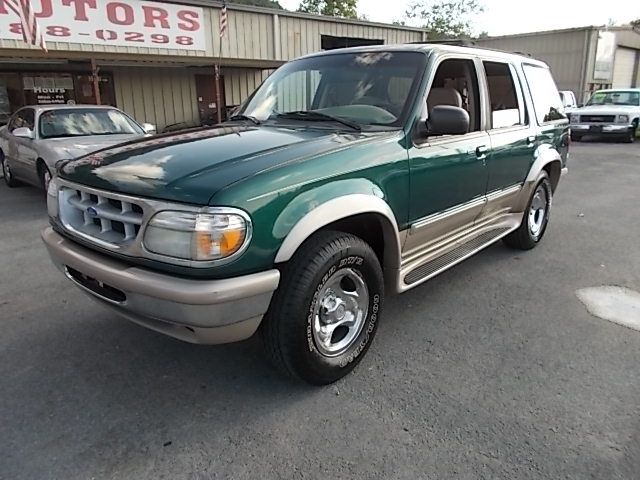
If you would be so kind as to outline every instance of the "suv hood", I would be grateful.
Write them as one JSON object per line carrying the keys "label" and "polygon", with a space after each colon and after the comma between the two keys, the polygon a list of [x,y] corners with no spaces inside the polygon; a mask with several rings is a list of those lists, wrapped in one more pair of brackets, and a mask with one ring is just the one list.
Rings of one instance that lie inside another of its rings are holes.
{"label": "suv hood", "polygon": [[172,201],[205,205],[216,192],[229,185],[261,171],[286,163],[344,148],[349,144],[381,135],[355,132],[350,134],[318,129],[299,129],[268,126],[226,126],[216,128],[198,129],[146,138],[103,150],[63,163],[58,170],[59,177],[81,184],[105,190]]}
{"label": "suv hood", "polygon": [[624,115],[628,112],[632,112],[640,110],[640,107],[636,107],[627,105],[593,105],[591,106],[585,106],[571,112],[571,113],[576,114],[620,114]]}

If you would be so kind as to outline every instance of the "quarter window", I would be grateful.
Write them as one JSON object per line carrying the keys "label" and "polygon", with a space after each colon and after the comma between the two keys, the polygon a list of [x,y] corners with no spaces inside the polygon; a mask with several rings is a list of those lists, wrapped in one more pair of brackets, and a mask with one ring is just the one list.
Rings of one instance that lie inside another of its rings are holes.
{"label": "quarter window", "polygon": [[486,74],[489,93],[491,117],[491,129],[510,127],[525,124],[525,120],[524,109],[522,103],[520,87],[516,85],[511,68],[508,64],[495,62],[484,62],[484,66]]}
{"label": "quarter window", "polygon": [[527,83],[533,100],[536,117],[539,124],[551,122],[558,120],[566,119],[563,104],[555,83],[548,68],[532,65],[524,65],[524,71]]}

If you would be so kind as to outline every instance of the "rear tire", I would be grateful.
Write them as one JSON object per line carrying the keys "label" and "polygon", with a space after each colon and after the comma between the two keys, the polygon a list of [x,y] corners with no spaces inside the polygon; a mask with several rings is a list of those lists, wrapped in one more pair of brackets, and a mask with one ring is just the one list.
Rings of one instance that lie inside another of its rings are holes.
{"label": "rear tire", "polygon": [[3,175],[5,183],[9,188],[14,188],[20,186],[20,182],[16,180],[12,173],[9,165],[3,153],[0,150],[0,161],[2,168]]}
{"label": "rear tire", "polygon": [[324,385],[334,382],[348,374],[361,360],[368,349],[376,332],[382,306],[384,287],[382,271],[377,257],[369,245],[361,239],[353,235],[335,231],[323,231],[314,235],[304,243],[283,269],[281,282],[261,326],[261,333],[266,351],[272,362],[279,370],[288,375],[315,385]]}
{"label": "rear tire", "polygon": [[534,248],[541,240],[545,232],[548,225],[549,218],[552,201],[552,189],[547,172],[543,172],[536,185],[524,213],[522,222],[518,229],[508,235],[503,239],[504,243],[510,247],[522,250],[528,250]]}

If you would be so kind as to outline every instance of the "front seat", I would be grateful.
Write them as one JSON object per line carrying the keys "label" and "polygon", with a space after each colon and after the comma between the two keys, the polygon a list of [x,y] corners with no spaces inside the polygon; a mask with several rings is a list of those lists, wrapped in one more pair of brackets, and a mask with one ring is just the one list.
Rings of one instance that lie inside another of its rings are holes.
{"label": "front seat", "polygon": [[462,107],[462,97],[456,89],[452,88],[441,88],[437,87],[430,90],[427,100],[428,111],[430,112],[435,106],[445,105],[449,106]]}

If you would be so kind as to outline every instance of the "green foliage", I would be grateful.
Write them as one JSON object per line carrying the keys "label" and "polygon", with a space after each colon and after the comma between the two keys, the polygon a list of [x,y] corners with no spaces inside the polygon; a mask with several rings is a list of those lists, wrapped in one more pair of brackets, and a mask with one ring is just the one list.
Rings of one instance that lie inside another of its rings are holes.
{"label": "green foliage", "polygon": [[471,37],[472,31],[472,21],[474,16],[484,11],[484,8],[479,0],[415,0],[409,7],[406,13],[407,19],[417,19],[421,21],[423,27],[429,31],[429,39],[439,39]]}
{"label": "green foliage", "polygon": [[297,11],[303,12],[331,16],[349,18],[358,18],[357,11],[357,0],[302,0],[302,1]]}
{"label": "green foliage", "polygon": [[283,10],[283,8],[277,0],[230,0],[229,3],[246,5],[262,7]]}
{"label": "green foliage", "polygon": [[640,32],[640,18],[630,22],[631,25],[634,31]]}

